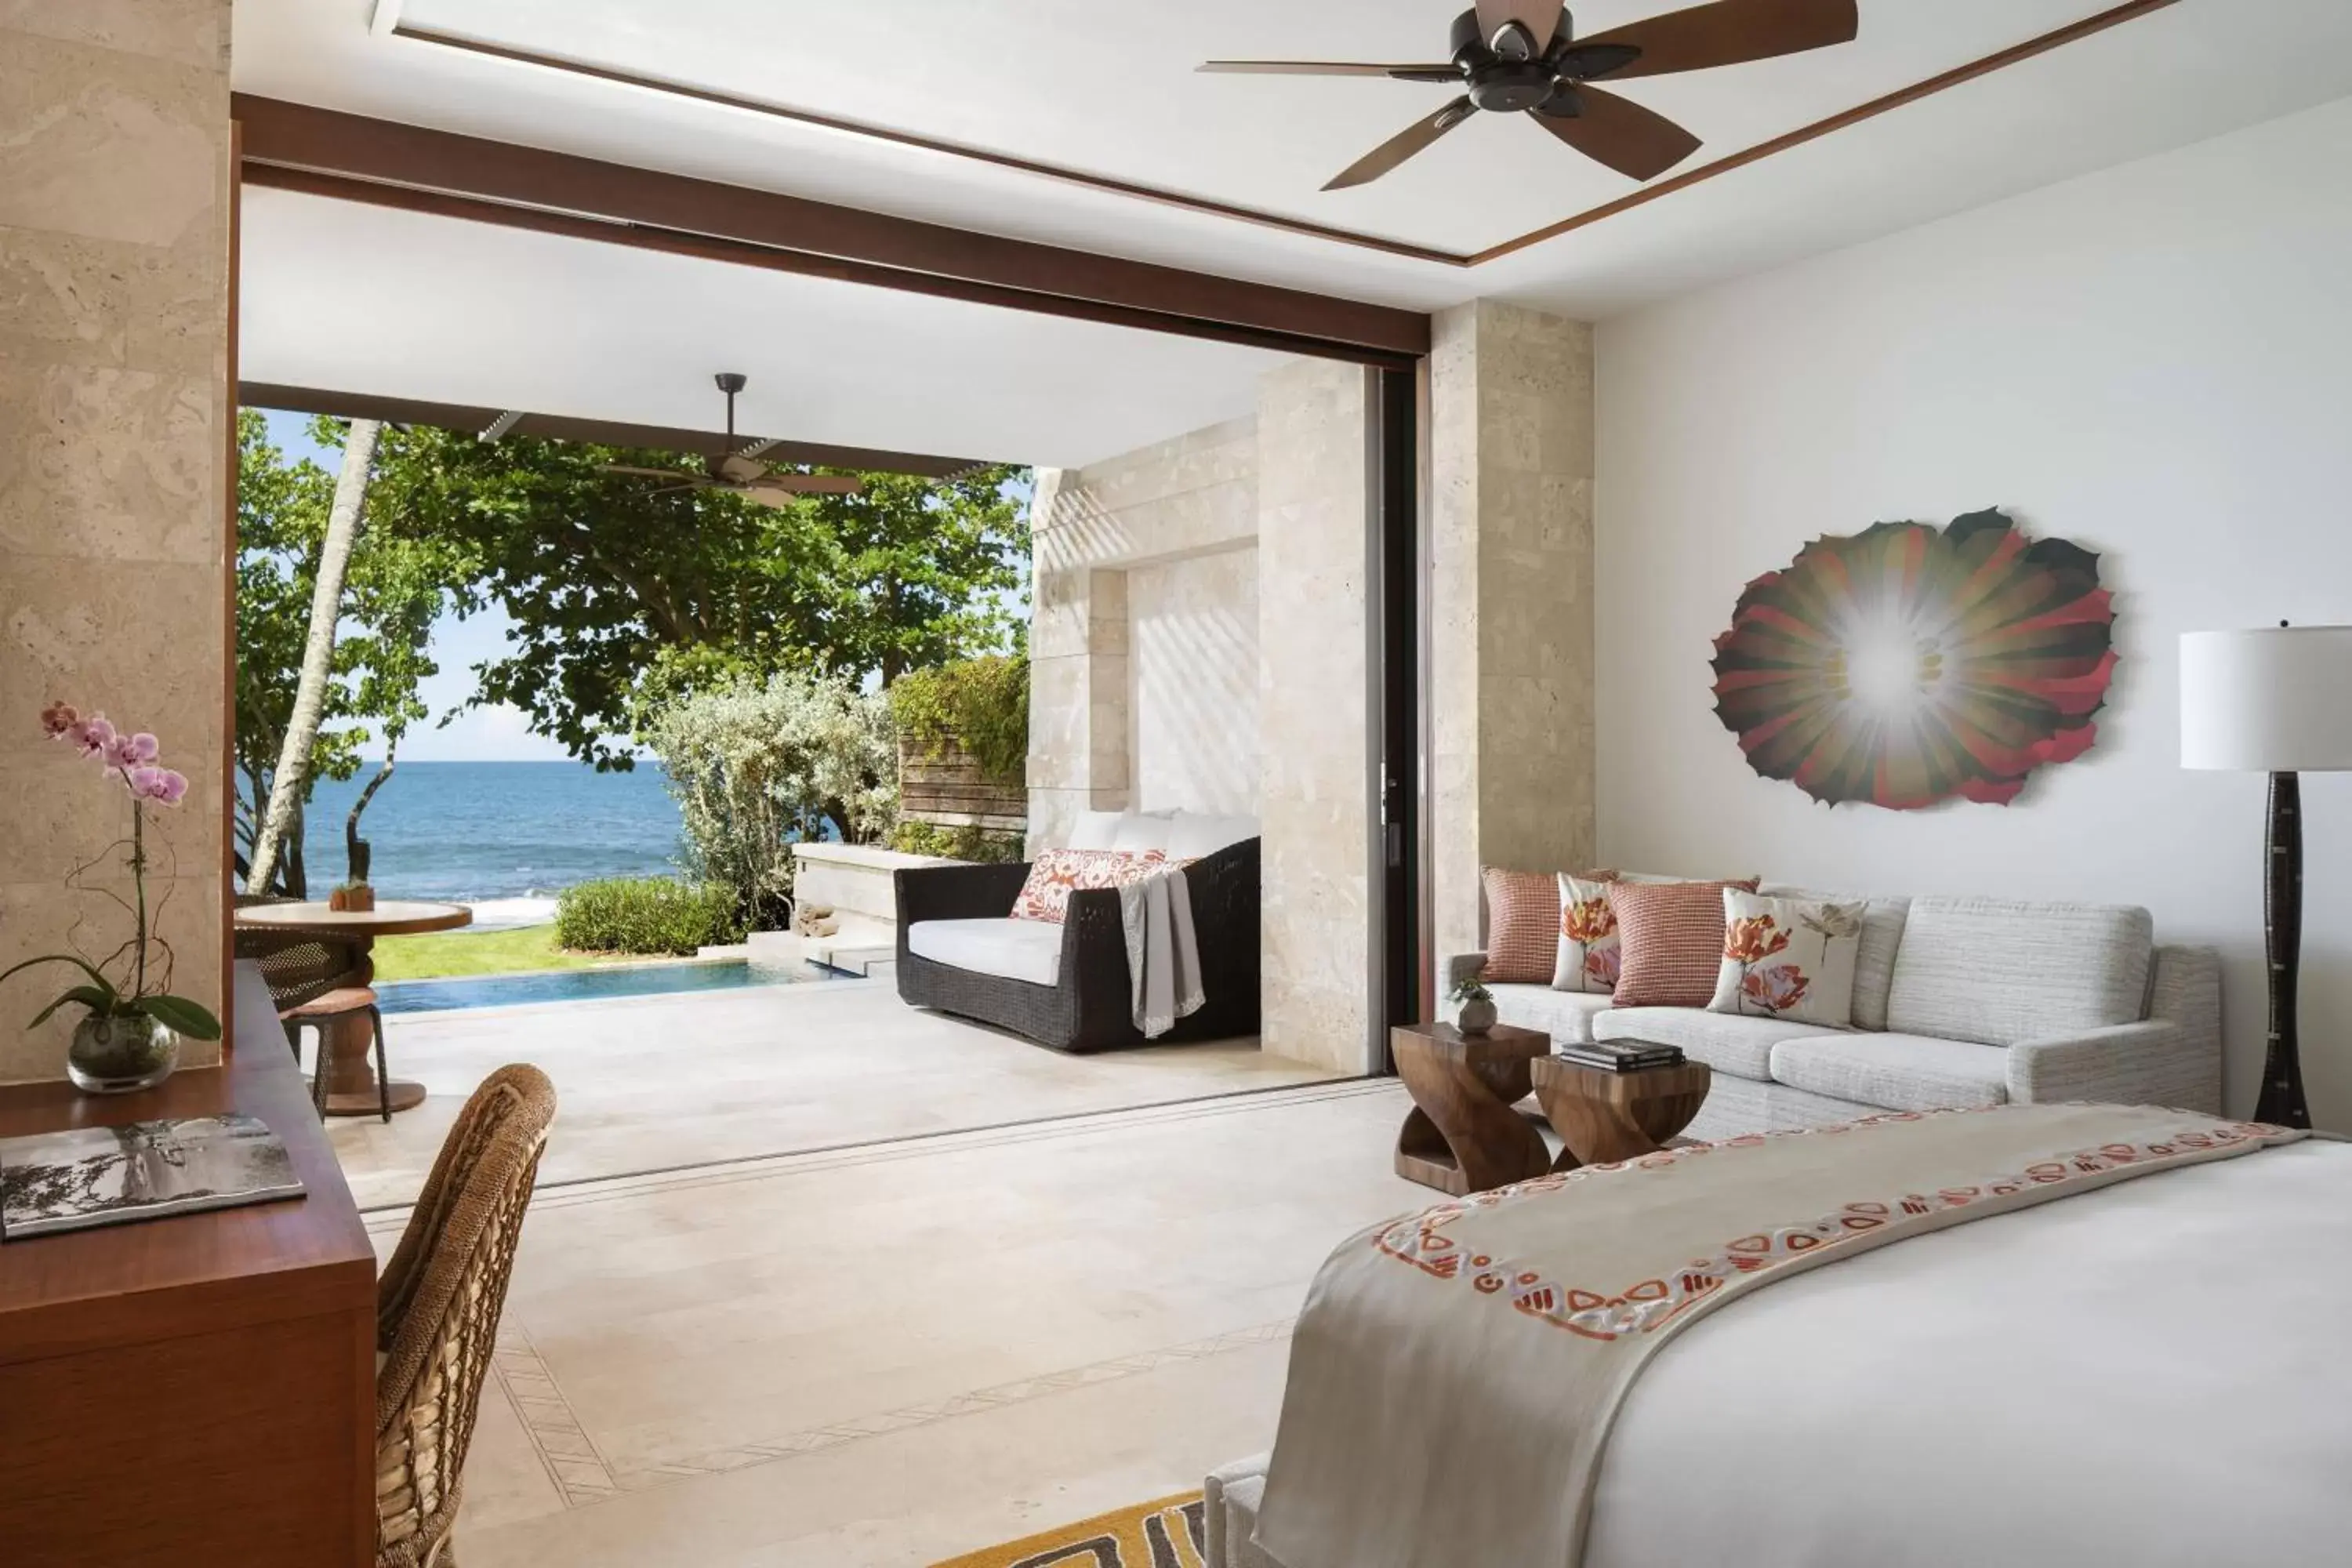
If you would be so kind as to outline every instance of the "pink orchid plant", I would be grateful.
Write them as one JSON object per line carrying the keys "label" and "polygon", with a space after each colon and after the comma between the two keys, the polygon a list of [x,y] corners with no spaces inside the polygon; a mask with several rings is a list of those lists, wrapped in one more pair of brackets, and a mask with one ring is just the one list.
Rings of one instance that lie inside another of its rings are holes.
{"label": "pink orchid plant", "polygon": [[[101,764],[102,778],[125,789],[131,805],[131,826],[127,861],[136,902],[127,906],[136,920],[134,938],[100,964],[75,954],[61,953],[35,956],[0,973],[0,982],[38,963],[65,963],[80,970],[89,979],[60,994],[30,1021],[36,1027],[67,1004],[78,1004],[100,1019],[141,1015],[184,1036],[203,1040],[219,1039],[222,1026],[213,1014],[194,1001],[162,991],[171,979],[170,946],[152,933],[146,886],[145,814],[149,803],[176,807],[187,793],[188,780],[184,774],[158,764],[159,742],[152,732],[121,732],[100,713],[83,715],[68,703],[54,702],[42,711],[41,721],[47,737]],[[128,984],[118,984],[104,972],[117,958],[125,962]],[[149,990],[151,952],[161,953],[159,989]]]}

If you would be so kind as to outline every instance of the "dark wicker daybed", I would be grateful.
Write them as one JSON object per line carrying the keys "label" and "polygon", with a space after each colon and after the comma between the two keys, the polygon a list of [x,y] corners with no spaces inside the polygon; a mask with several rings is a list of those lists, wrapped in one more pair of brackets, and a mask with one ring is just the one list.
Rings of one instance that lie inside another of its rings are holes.
{"label": "dark wicker daybed", "polygon": [[1004,1027],[1048,1047],[1069,1052],[1253,1035],[1259,1029],[1260,839],[1253,837],[1205,855],[1185,868],[1205,1000],[1202,1008],[1179,1020],[1173,1031],[1149,1042],[1135,1026],[1119,893],[1108,889],[1070,893],[1055,984],[1045,985],[937,962],[909,951],[910,929],[923,921],[1007,918],[1027,877],[1027,864],[988,864],[898,870],[895,875],[898,923],[896,983],[903,1001]]}

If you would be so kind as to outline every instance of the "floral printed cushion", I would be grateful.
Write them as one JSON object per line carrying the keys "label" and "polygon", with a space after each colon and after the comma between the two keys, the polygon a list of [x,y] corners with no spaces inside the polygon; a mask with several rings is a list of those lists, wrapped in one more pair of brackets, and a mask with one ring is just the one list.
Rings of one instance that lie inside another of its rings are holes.
{"label": "floral printed cushion", "polygon": [[1580,877],[1561,873],[1557,878],[1559,924],[1557,960],[1550,984],[1556,990],[1610,994],[1615,990],[1620,970],[1621,946],[1616,919],[1607,897],[1607,883],[1614,878],[1604,872]]}
{"label": "floral printed cushion", "polygon": [[1038,854],[1012,910],[1012,918],[1060,924],[1065,921],[1069,894],[1077,889],[1113,889],[1141,880],[1173,862],[1160,850],[1049,849]]}
{"label": "floral printed cushion", "polygon": [[1842,1027],[1851,1026],[1856,965],[1865,905],[1767,897],[1728,889],[1723,894],[1726,920],[1725,942],[1714,995],[1707,1005],[1711,1011]]}

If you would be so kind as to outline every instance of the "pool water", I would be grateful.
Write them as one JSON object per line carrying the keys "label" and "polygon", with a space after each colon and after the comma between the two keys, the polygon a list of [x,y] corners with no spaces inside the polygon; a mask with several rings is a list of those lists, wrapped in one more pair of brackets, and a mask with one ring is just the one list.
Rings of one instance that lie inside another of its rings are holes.
{"label": "pool water", "polygon": [[853,978],[819,965],[775,966],[736,961],[616,966],[483,977],[388,983],[376,986],[383,1013],[396,1014],[710,991]]}

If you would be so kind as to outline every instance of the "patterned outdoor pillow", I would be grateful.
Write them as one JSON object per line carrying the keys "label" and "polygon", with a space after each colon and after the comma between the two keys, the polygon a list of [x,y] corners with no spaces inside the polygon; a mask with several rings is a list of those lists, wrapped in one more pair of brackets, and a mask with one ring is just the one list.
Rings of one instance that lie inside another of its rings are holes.
{"label": "patterned outdoor pillow", "polygon": [[1727,931],[1710,1011],[1818,1024],[1843,1028],[1850,1026],[1864,904],[1766,897],[1727,889],[1723,896]]}
{"label": "patterned outdoor pillow", "polygon": [[1143,879],[1171,862],[1164,853],[1156,849],[1136,851],[1077,849],[1046,849],[1036,857],[1013,909],[1011,918],[1064,923],[1070,892],[1082,889],[1112,889]]}
{"label": "patterned outdoor pillow", "polygon": [[1723,894],[1727,888],[1752,893],[1758,879],[1741,880],[1664,883],[1610,882],[1605,890],[1620,939],[1620,971],[1612,999],[1616,1006],[1706,1006],[1713,995],[1726,936]]}
{"label": "patterned outdoor pillow", "polygon": [[1615,918],[1607,899],[1607,884],[1612,878],[1598,875],[1590,879],[1562,873],[1558,876],[1559,931],[1558,959],[1550,984],[1557,990],[1596,993],[1614,992],[1622,952]]}
{"label": "patterned outdoor pillow", "polygon": [[[1557,873],[1517,871],[1487,867],[1482,873],[1488,915],[1487,960],[1481,978],[1492,983],[1551,984],[1559,957],[1560,925]],[[1615,874],[1609,871],[1585,871],[1578,876],[1591,880],[1605,880]]]}

